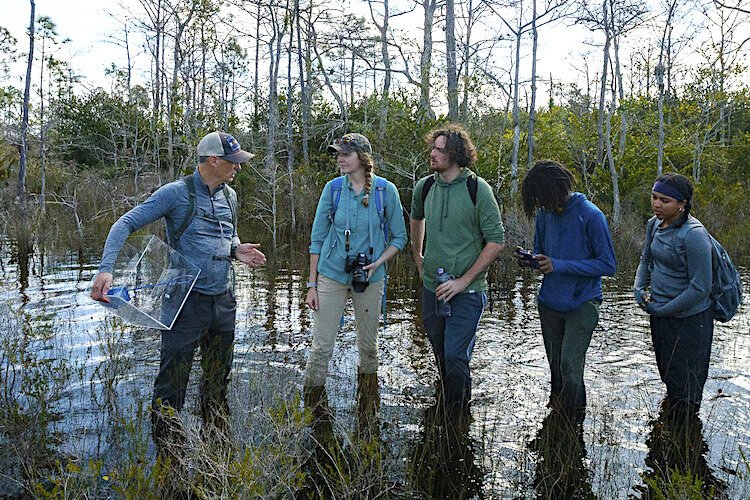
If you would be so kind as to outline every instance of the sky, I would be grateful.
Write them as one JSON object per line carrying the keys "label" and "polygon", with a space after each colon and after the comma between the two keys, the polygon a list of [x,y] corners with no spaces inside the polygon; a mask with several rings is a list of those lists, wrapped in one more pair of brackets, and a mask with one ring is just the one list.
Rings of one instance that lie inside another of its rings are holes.
{"label": "sky", "polygon": [[[36,16],[48,15],[56,25],[60,40],[70,39],[58,57],[70,60],[74,69],[87,80],[89,86],[107,86],[105,70],[113,62],[124,67],[125,50],[108,41],[108,37],[115,29],[117,25],[109,12],[120,12],[117,0],[36,0]],[[546,78],[550,74],[573,76],[576,66],[580,66],[580,60],[577,56],[583,40],[591,38],[589,31],[581,27],[560,27],[545,27],[540,35],[539,58],[539,76]],[[28,0],[1,0],[3,13],[0,25],[8,29],[19,40],[18,47],[25,52],[28,45],[26,31],[29,20],[30,7]],[[498,57],[510,57],[510,53],[504,46]],[[415,32],[415,37],[421,36],[419,32]],[[442,34],[436,33],[436,39]],[[415,23],[420,22],[417,16]]]}
{"label": "sky", "polygon": [[[122,13],[120,4],[138,5],[137,0],[36,0],[36,16],[48,15],[56,25],[60,41],[69,38],[70,42],[64,45],[56,57],[70,62],[77,74],[83,76],[83,88],[109,87],[109,81],[104,72],[113,62],[121,67],[125,66],[125,50],[110,41],[109,37],[116,32],[119,23],[109,13]],[[601,33],[593,33],[583,26],[572,26],[559,24],[542,27],[540,31],[538,58],[538,77],[545,81],[552,74],[558,82],[584,84],[584,66],[588,65],[589,76],[592,80],[601,69]],[[30,8],[28,0],[0,0],[0,26],[7,28],[19,40],[18,48],[25,52],[28,46],[26,31],[28,25]],[[627,64],[627,50],[644,43],[645,39],[656,36],[653,31],[644,30],[631,36],[622,44],[621,60]],[[510,68],[512,54],[507,43],[492,53],[498,66]],[[409,29],[408,24],[421,25],[421,14],[415,12],[411,21],[398,18],[391,23]],[[522,59],[521,81],[529,80],[531,58],[527,56]],[[548,88],[544,81],[538,83],[539,92],[538,105],[546,105]],[[340,0],[342,8],[370,16],[366,8],[354,8],[349,2],[354,0]],[[659,11],[658,0],[646,0],[652,7],[652,14]],[[145,75],[149,67],[136,67],[135,74]],[[413,38],[421,39],[421,31],[414,29]],[[436,40],[442,40],[443,34],[437,30],[434,34]],[[148,58],[139,58],[141,65],[148,65]],[[13,71],[17,75],[23,74],[24,66]],[[523,51],[529,52],[527,38]],[[142,50],[134,48],[131,42],[131,51]],[[582,57],[588,51],[588,58]]]}
{"label": "sky", "polygon": [[[99,85],[104,85],[106,81],[104,70],[111,62],[122,58],[122,50],[107,42],[106,32],[114,24],[106,10],[108,6],[114,6],[115,2],[108,0],[36,0],[36,16],[48,16],[57,26],[58,40],[71,39],[65,46],[58,57],[70,61],[74,69]],[[2,15],[0,19],[0,26],[6,27],[18,41],[19,51],[28,52],[28,39],[27,30],[30,18],[30,5],[28,0],[0,0]]]}

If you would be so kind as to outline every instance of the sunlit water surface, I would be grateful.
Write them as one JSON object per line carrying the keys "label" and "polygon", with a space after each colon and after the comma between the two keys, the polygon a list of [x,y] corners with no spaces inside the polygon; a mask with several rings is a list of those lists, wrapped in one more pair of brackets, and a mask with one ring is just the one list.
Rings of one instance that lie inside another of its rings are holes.
{"label": "sunlit water surface", "polygon": [[[486,497],[534,497],[534,478],[538,457],[527,449],[547,413],[549,378],[534,295],[539,283],[530,275],[493,285],[489,306],[482,317],[472,363],[474,395],[470,433],[475,473],[475,479]],[[634,487],[643,483],[648,436],[664,393],[652,352],[647,316],[636,307],[629,293],[630,275],[606,281],[599,323],[587,355],[586,376],[589,406],[584,426],[585,466],[591,491],[601,499],[638,495]],[[0,302],[14,305],[34,327],[54,323],[59,333],[45,348],[65,357],[84,374],[80,379],[88,382],[70,386],[63,401],[63,419],[57,427],[64,432],[63,450],[82,456],[105,453],[106,418],[96,400],[104,390],[98,386],[108,351],[101,332],[108,313],[88,298],[87,288],[95,272],[94,258],[82,263],[76,255],[31,258],[28,283],[20,284],[18,264],[10,259],[7,239],[2,245]],[[390,474],[394,483],[408,481],[406,468],[413,450],[424,436],[423,411],[433,402],[435,373],[431,351],[420,325],[417,282],[411,279],[392,280],[388,289],[388,322],[380,333],[380,436],[390,460]],[[275,274],[238,268],[237,281],[238,313],[233,388],[255,378],[301,387],[302,372],[311,340],[311,316],[302,303],[304,279],[296,269],[279,269]],[[717,478],[727,483],[729,498],[749,498],[748,469],[740,454],[750,446],[750,315],[745,306],[731,323],[716,325],[710,370],[701,411],[704,438],[708,446],[706,462]],[[148,399],[158,363],[158,332],[126,327],[118,350],[123,358],[117,396],[125,407],[129,398]],[[327,388],[340,430],[347,433],[353,427],[356,386],[356,351],[353,318],[349,309],[331,361]],[[195,411],[196,391],[192,381],[187,407]]]}

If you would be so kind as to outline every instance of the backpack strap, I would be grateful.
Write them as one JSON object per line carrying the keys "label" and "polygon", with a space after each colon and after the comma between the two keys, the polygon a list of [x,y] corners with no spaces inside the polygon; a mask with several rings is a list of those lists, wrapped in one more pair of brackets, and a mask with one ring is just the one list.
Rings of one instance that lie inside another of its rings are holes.
{"label": "backpack strap", "polygon": [[[380,221],[380,225],[384,235],[384,246],[388,247],[388,241],[389,227],[385,212],[386,189],[387,183],[386,179],[381,177],[375,176],[375,199],[376,207]],[[388,277],[387,264],[385,264],[384,284],[382,297],[381,298],[381,312],[383,319],[383,328],[385,328],[387,323],[387,307],[386,309],[387,295]]]}
{"label": "backpack strap", "polygon": [[[475,173],[466,178],[466,186],[473,204],[476,206],[477,202],[478,179]],[[424,205],[427,195],[435,182],[434,176],[429,176],[426,180],[422,188],[421,194],[422,204]]]}
{"label": "backpack strap", "polygon": [[469,192],[470,197],[475,207],[477,203],[478,179],[475,173],[466,178],[466,185]]}
{"label": "backpack strap", "polygon": [[331,180],[331,209],[329,213],[329,219],[332,224],[340,200],[343,183],[344,176],[340,176]]}
{"label": "backpack strap", "polygon": [[422,188],[421,194],[421,198],[423,206],[424,206],[425,201],[430,190],[435,182],[435,177],[433,176],[429,176],[426,180]]}
{"label": "backpack strap", "polygon": [[188,208],[185,216],[181,224],[172,236],[170,244],[173,248],[177,245],[178,241],[192,221],[195,214],[195,198],[196,194],[194,177],[191,175],[183,177],[180,179],[186,186],[188,193]]}
{"label": "backpack strap", "polygon": [[[181,237],[194,218],[196,213],[195,204],[196,192],[194,176],[190,175],[180,179],[186,186],[188,193],[188,208],[185,216],[179,227],[172,236],[170,243],[171,247],[175,247]],[[223,192],[231,213],[233,227],[237,228],[238,212],[238,205],[236,196],[233,196],[228,186],[225,184],[223,188]]]}
{"label": "backpack strap", "polygon": [[376,207],[380,221],[380,226],[384,234],[384,240],[387,246],[389,229],[385,213],[386,187],[386,179],[381,177],[375,176],[375,187],[376,193],[375,199]]}
{"label": "backpack strap", "polygon": [[226,200],[229,206],[232,218],[232,223],[236,231],[237,228],[238,212],[238,204],[236,196],[237,195],[233,196],[228,186],[229,185],[224,184],[223,191]]}

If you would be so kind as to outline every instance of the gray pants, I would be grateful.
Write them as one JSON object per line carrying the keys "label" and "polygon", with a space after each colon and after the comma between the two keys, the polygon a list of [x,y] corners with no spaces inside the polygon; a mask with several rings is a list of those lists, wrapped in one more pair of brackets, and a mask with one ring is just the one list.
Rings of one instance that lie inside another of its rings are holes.
{"label": "gray pants", "polygon": [[200,348],[201,354],[202,378],[200,383],[201,413],[205,423],[224,426],[228,412],[227,389],[232,362],[235,325],[236,303],[233,295],[229,290],[222,294],[212,296],[194,292],[190,293],[178,318],[170,331],[162,331],[161,344],[160,369],[155,382],[152,405],[154,409],[154,436],[156,441],[163,436],[163,422],[158,421],[162,405],[180,411],[184,405],[187,385],[196,348]]}
{"label": "gray pants", "polygon": [[584,379],[585,356],[599,317],[599,302],[594,299],[585,303],[578,310],[567,312],[559,312],[551,309],[540,303],[538,307],[544,343],[551,373],[551,400],[558,400],[564,410],[582,413],[586,406],[586,393]]}

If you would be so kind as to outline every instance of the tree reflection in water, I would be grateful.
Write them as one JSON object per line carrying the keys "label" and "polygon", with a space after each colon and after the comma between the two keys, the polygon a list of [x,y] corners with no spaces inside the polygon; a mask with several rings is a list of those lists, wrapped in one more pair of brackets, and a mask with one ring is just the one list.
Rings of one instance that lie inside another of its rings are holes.
{"label": "tree reflection in water", "polygon": [[647,469],[642,475],[645,484],[635,488],[643,498],[724,498],[727,487],[723,481],[717,478],[707,461],[708,446],[703,436],[701,420],[696,411],[671,402],[666,398],[662,401],[659,415],[651,423],[651,433],[646,441],[649,451],[645,461]]}

